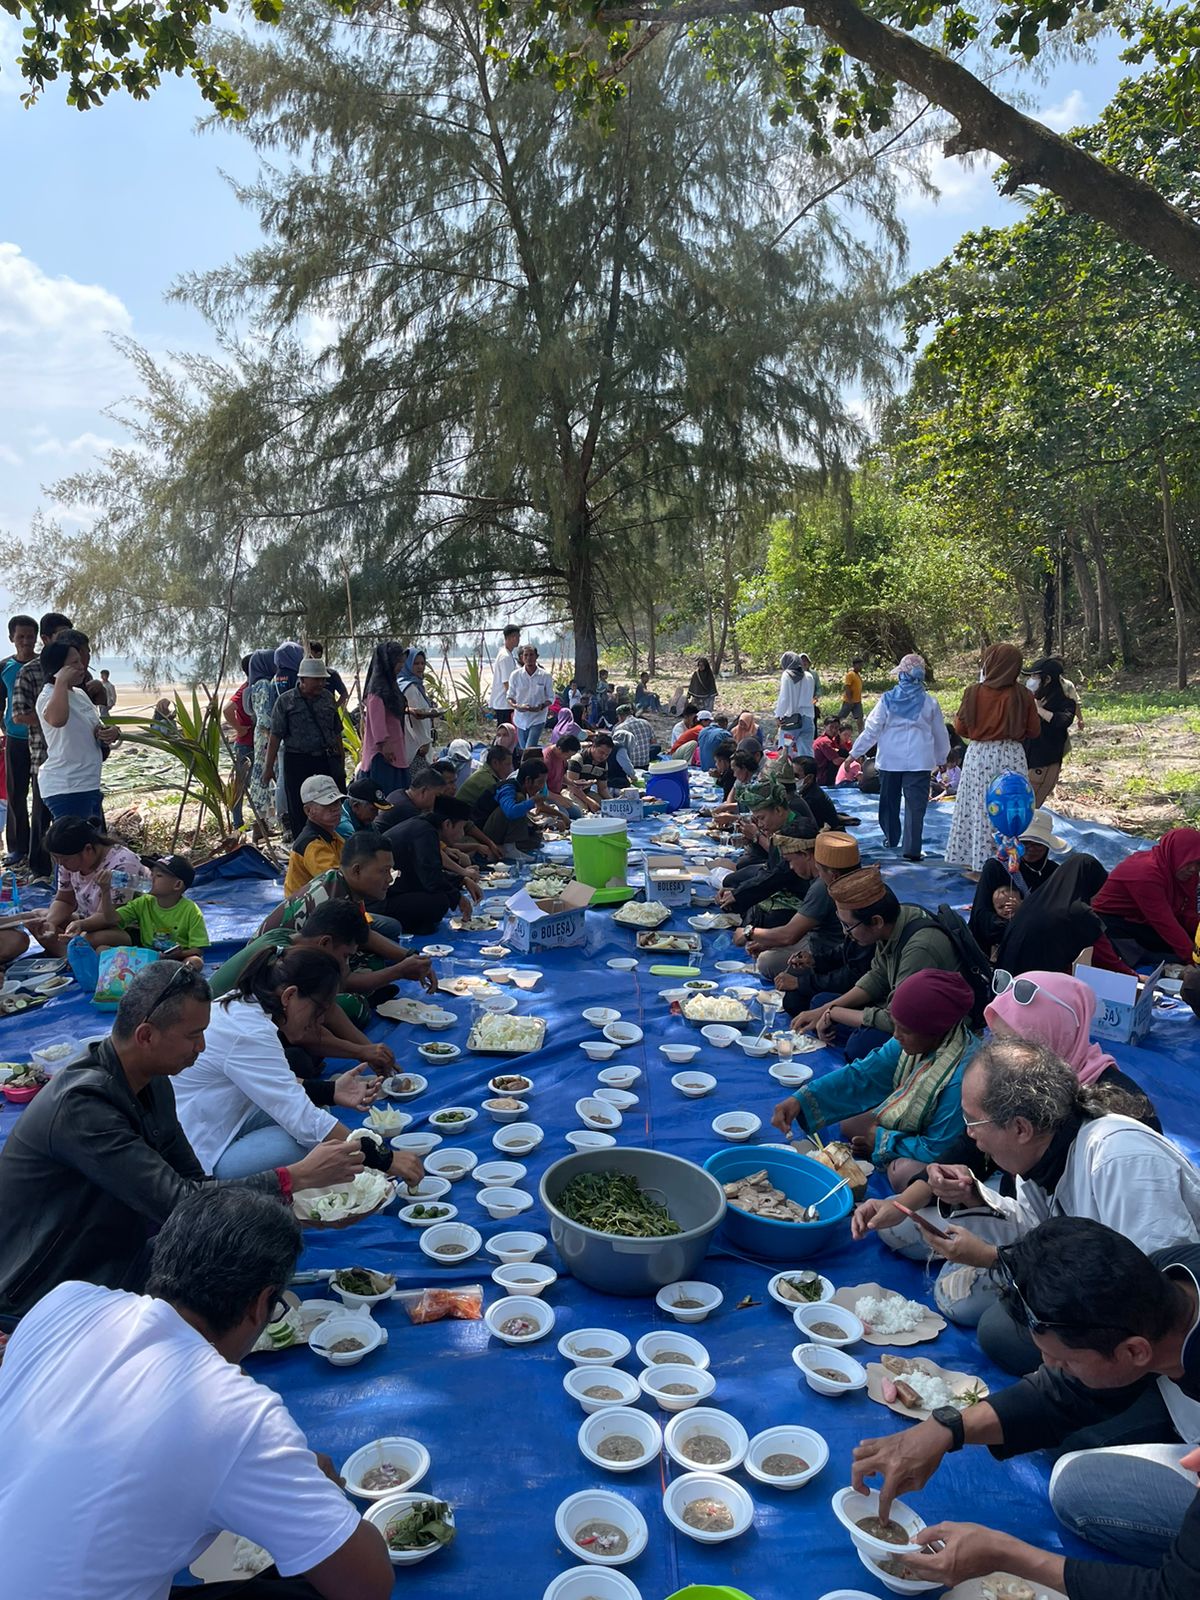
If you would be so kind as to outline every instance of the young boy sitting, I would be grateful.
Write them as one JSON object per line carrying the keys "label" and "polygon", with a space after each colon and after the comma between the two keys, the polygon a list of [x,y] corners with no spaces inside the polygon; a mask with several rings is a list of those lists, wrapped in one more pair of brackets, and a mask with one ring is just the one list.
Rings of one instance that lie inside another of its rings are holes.
{"label": "young boy sitting", "polygon": [[114,907],[107,880],[101,886],[101,907],[94,915],[74,921],[66,928],[66,935],[101,934],[91,941],[95,948],[128,944],[156,950],[164,957],[188,962],[199,969],[203,964],[203,952],[211,943],[199,906],[185,897],[194,880],[194,868],[186,858],[178,854],[160,859],[152,867],[150,892],[137,895],[124,904]]}

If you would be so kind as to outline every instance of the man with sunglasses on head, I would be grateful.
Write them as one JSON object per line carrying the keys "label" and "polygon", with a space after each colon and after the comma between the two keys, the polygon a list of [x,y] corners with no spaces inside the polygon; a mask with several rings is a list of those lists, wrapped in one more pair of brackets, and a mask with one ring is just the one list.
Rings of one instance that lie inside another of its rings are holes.
{"label": "man with sunglasses on head", "polygon": [[1128,1564],[1072,1559],[1038,1549],[1013,1536],[973,1524],[945,1523],[924,1529],[927,1553],[903,1558],[919,1577],[949,1586],[999,1570],[1078,1600],[1180,1600],[1200,1594],[1200,1448],[1200,1243],[1178,1243],[1147,1256],[1120,1234],[1088,1218],[1054,1217],[1001,1251],[998,1264],[1006,1307],[1028,1329],[1044,1363],[1035,1373],[967,1409],[941,1408],[910,1430],[861,1443],[854,1452],[852,1483],[862,1491],[870,1478],[881,1477],[879,1516],[888,1517],[895,1497],[925,1486],[946,1455],[969,1445],[985,1445],[1001,1461],[1045,1448],[1061,1451],[1050,1481],[1050,1505],[1069,1530]]}
{"label": "man with sunglasses on head", "polygon": [[[67,1279],[81,1279],[115,1289],[140,1289],[145,1277],[148,1242],[183,1198],[217,1181],[206,1175],[180,1126],[169,1080],[193,1065],[202,1052],[210,1014],[210,989],[202,975],[178,963],[158,962],[144,969],[130,984],[118,1007],[111,1037],[94,1044],[79,1060],[63,1066],[21,1114],[0,1155],[0,1328],[10,1328],[44,1294]],[[349,1180],[364,1164],[358,1143],[332,1139],[319,1144],[297,1163],[233,1181],[289,1201],[292,1191]]]}

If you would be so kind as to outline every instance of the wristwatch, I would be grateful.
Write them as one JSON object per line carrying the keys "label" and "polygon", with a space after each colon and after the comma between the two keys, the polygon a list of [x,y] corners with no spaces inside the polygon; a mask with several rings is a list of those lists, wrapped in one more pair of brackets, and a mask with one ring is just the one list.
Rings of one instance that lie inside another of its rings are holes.
{"label": "wristwatch", "polygon": [[948,1450],[952,1453],[962,1449],[965,1443],[965,1432],[961,1413],[955,1406],[941,1406],[931,1411],[931,1418],[949,1430],[952,1440]]}

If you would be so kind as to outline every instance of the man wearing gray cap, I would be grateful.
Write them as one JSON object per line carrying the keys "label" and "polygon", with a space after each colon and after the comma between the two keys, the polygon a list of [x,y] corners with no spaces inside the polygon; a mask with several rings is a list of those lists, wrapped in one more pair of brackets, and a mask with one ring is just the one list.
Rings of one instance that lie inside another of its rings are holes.
{"label": "man wearing gray cap", "polygon": [[293,839],[303,830],[306,819],[300,790],[306,778],[321,774],[333,777],[340,791],[344,786],[344,747],[341,726],[336,704],[328,686],[329,671],[323,661],[306,656],[298,666],[296,687],[281,694],[274,705],[263,765],[263,783],[269,785],[274,779],[277,756],[282,748],[282,775],[285,794],[285,823]]}

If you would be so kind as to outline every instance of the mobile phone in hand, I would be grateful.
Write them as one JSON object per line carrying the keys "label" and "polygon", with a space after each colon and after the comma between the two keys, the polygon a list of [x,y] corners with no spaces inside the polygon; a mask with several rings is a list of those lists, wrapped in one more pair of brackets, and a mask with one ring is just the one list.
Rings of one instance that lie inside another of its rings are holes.
{"label": "mobile phone in hand", "polygon": [[915,1222],[922,1231],[931,1236],[943,1241],[949,1240],[951,1236],[944,1230],[938,1227],[902,1203],[894,1200],[892,1204],[907,1217]]}

